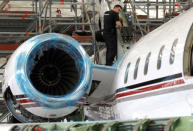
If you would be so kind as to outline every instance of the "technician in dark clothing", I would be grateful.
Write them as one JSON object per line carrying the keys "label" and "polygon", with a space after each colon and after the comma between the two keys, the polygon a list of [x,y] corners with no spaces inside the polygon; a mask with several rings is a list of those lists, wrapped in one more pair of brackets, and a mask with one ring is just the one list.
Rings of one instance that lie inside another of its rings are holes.
{"label": "technician in dark clothing", "polygon": [[122,8],[120,5],[115,5],[113,9],[110,11],[106,11],[104,15],[104,31],[103,35],[106,45],[107,49],[106,56],[106,65],[112,65],[114,60],[115,56],[117,56],[117,39],[116,30],[116,26],[118,27],[122,27],[122,25],[119,19],[119,13],[121,12]]}

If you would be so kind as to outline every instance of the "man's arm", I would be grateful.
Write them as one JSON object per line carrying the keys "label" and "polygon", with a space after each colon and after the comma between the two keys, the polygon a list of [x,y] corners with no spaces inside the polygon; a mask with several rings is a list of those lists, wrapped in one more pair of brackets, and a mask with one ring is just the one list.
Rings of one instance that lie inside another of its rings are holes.
{"label": "man's arm", "polygon": [[122,26],[121,22],[120,21],[116,21],[116,23],[117,27],[121,28]]}
{"label": "man's arm", "polygon": [[120,15],[116,14],[115,18],[116,22],[116,26],[119,28],[123,27],[122,26],[121,22],[122,18],[118,16]]}

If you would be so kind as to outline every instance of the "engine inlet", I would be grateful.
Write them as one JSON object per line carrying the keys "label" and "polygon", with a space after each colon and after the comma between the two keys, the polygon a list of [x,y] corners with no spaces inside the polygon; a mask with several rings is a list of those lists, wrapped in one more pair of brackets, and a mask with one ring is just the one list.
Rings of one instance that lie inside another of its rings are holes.
{"label": "engine inlet", "polygon": [[51,48],[42,52],[43,56],[42,54],[39,58],[38,54],[34,57],[35,59],[35,65],[34,65],[32,70],[30,76],[31,81],[35,88],[42,93],[55,96],[64,95],[69,93],[72,92],[78,83],[80,78],[80,74],[77,67],[76,68],[75,60],[69,54],[62,50],[57,48]]}

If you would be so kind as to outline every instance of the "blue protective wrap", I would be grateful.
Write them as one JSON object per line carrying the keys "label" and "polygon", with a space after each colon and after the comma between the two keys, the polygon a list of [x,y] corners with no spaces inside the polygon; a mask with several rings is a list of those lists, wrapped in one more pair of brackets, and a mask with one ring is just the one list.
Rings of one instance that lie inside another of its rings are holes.
{"label": "blue protective wrap", "polygon": [[7,105],[12,114],[23,123],[24,123],[28,122],[21,116],[17,114],[14,108],[11,100],[7,100]]}
{"label": "blue protective wrap", "polygon": [[119,68],[121,64],[122,63],[124,58],[125,58],[125,54],[121,56],[112,66],[116,68]]}
{"label": "blue protective wrap", "polygon": [[[38,104],[46,108],[52,109],[56,109],[70,107],[75,106],[79,101],[82,97],[89,93],[91,81],[92,79],[92,68],[93,64],[90,60],[89,57],[81,45],[75,40],[68,36],[60,34],[54,33],[46,33],[48,34],[44,34],[36,36],[28,40],[22,44],[22,46],[17,50],[20,50],[16,58],[15,71],[15,76],[17,84],[20,89],[28,98],[33,100]],[[30,73],[36,61],[34,59],[36,53],[38,53],[40,57],[43,53],[43,51],[47,50],[52,47],[57,48],[63,50],[71,56],[74,60],[80,74],[80,79],[76,87],[71,93],[65,95],[55,96],[44,94],[35,89],[29,79]]]}

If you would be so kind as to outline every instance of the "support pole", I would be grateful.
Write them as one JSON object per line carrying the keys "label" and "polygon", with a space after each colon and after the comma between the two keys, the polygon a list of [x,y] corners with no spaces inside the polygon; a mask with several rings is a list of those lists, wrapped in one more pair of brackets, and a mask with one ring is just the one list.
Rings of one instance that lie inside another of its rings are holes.
{"label": "support pole", "polygon": [[160,18],[159,17],[159,11],[158,0],[156,0],[156,19]]}
{"label": "support pole", "polygon": [[96,62],[96,57],[97,59],[96,54],[96,46],[95,33],[96,28],[95,25],[95,14],[96,16],[95,11],[96,11],[95,8],[95,0],[92,0],[93,12],[92,11],[93,20],[92,24],[93,28],[92,37],[93,35],[93,41],[94,55],[94,62]]}
{"label": "support pole", "polygon": [[9,2],[9,0],[3,0],[5,1],[1,2],[0,7],[0,11],[4,9],[4,8]]}
{"label": "support pole", "polygon": [[42,32],[42,27],[41,20],[41,16],[42,4],[43,6],[42,0],[39,0],[39,10],[38,14],[39,20],[38,28],[39,30],[39,34],[43,33]]}
{"label": "support pole", "polygon": [[36,33],[38,33],[38,17],[37,19],[38,15],[37,2],[37,0],[35,0],[35,12],[36,16],[35,21],[36,19],[36,28],[35,26],[36,30]]}
{"label": "support pole", "polygon": [[52,5],[52,0],[49,0],[49,12],[50,10],[49,16],[50,14],[49,19],[49,31],[51,34],[52,30],[52,17],[51,13],[52,9],[51,11]]}

